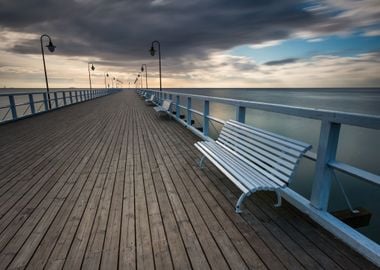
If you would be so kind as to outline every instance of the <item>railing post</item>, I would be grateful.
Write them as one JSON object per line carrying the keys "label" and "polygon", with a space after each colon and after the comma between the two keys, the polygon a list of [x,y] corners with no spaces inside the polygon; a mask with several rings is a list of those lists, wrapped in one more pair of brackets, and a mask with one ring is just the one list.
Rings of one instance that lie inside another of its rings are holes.
{"label": "railing post", "polygon": [[180,97],[178,94],[176,97],[176,118],[179,119],[180,117],[180,106],[179,108],[180,102]]}
{"label": "railing post", "polygon": [[12,115],[12,119],[15,120],[17,119],[17,111],[14,97],[13,95],[9,95],[9,102]]}
{"label": "railing post", "polygon": [[54,98],[56,106],[57,109],[59,107],[58,100],[57,92],[54,92]]}
{"label": "railing post", "polygon": [[65,107],[67,104],[66,99],[66,95],[64,91],[62,91],[63,101]]}
{"label": "railing post", "polygon": [[246,108],[241,106],[237,106],[236,109],[236,119],[238,122],[245,123]]}
{"label": "railing post", "polygon": [[43,93],[43,97],[44,101],[45,111],[48,111],[49,109],[48,104],[48,100],[47,93]]}
{"label": "railing post", "polygon": [[209,102],[208,100],[204,100],[203,118],[203,134],[206,136],[208,136],[209,130],[209,117],[208,119],[209,113]]}
{"label": "railing post", "polygon": [[188,97],[187,100],[187,124],[191,126],[192,115],[191,108],[192,106],[191,97]]}
{"label": "railing post", "polygon": [[73,100],[72,91],[70,91],[69,94],[70,104],[73,104]]}
{"label": "railing post", "polygon": [[80,93],[80,102],[84,101],[83,100],[83,90],[80,90],[79,95]]}
{"label": "railing post", "polygon": [[35,108],[34,99],[33,94],[28,94],[29,98],[29,104],[31,111],[31,113],[32,115],[36,113]]}
{"label": "railing post", "polygon": [[315,172],[315,176],[312,188],[311,198],[310,201],[312,206],[316,208],[321,210],[326,211],[328,207],[329,196],[331,187],[333,169],[328,166],[329,161],[335,160],[337,149],[339,137],[340,129],[341,124],[327,121],[323,119],[321,127],[319,142],[316,165]]}

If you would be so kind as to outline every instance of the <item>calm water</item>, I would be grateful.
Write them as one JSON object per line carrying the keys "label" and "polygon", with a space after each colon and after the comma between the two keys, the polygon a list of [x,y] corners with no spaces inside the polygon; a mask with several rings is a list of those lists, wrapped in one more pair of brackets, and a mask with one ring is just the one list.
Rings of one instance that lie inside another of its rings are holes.
{"label": "calm water", "polygon": [[[222,97],[305,107],[368,114],[380,116],[380,89],[351,89],[347,90],[341,89],[167,89],[171,91]],[[380,157],[380,131],[342,125],[338,148],[337,159],[379,175],[380,171],[379,161]],[[246,119],[247,123],[297,139],[313,144],[313,151],[317,152],[320,127],[320,121],[248,109],[246,113]],[[373,214],[370,225],[358,230],[380,244],[380,186],[376,186],[337,172],[337,176],[343,184],[353,207],[364,207]],[[297,172],[296,177],[290,187],[309,199],[314,175],[314,162],[307,159],[303,159]],[[227,120],[235,117],[235,108],[227,105],[210,103],[210,115]],[[337,184],[333,183],[329,206],[329,211],[347,209],[342,193],[337,188]],[[43,91],[45,89],[0,89],[0,94],[7,92]],[[218,123],[213,123],[209,129],[215,138],[221,127]],[[193,105],[197,110],[202,110],[202,104],[193,99]],[[195,120],[195,126],[201,126],[202,120],[198,116]],[[0,107],[8,101],[0,100]],[[186,100],[181,100],[181,104],[185,104]]]}

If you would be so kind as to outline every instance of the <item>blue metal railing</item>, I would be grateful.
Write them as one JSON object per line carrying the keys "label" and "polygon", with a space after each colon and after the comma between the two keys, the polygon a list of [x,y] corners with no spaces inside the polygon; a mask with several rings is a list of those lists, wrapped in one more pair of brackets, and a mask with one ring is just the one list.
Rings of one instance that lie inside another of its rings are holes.
{"label": "blue metal railing", "polygon": [[[0,94],[1,103],[0,104],[0,124],[21,119],[70,105],[83,102],[114,93],[120,91],[120,89],[95,89],[93,90],[77,90],[55,91],[51,92],[51,96],[50,101],[46,92],[30,92],[16,93]],[[49,110],[49,103],[51,104],[51,108]]]}

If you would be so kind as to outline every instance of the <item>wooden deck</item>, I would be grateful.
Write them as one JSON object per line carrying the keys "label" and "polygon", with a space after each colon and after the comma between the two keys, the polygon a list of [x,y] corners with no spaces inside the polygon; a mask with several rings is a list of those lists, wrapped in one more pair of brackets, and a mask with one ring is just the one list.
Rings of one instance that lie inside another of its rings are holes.
{"label": "wooden deck", "polygon": [[240,215],[235,214],[234,207],[239,192],[210,162],[202,172],[193,161],[200,156],[192,144],[199,139],[176,122],[163,117],[159,119],[152,108],[148,106],[133,92],[123,92],[13,123],[0,126],[0,269],[98,269],[192,269],[338,269],[377,269],[372,264],[339,241],[285,202],[281,208],[273,208],[274,196],[270,192],[254,194],[245,204],[244,213]]}

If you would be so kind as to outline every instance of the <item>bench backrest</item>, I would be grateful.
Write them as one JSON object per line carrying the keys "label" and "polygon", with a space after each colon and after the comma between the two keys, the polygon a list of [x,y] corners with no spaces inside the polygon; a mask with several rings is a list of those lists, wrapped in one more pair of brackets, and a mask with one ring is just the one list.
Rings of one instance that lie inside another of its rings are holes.
{"label": "bench backrest", "polygon": [[167,99],[166,99],[164,100],[163,101],[162,106],[161,106],[163,110],[168,111],[169,111],[170,107],[172,103],[172,101]]}
{"label": "bench backrest", "polygon": [[311,149],[311,145],[295,140],[267,131],[250,126],[233,120],[228,120],[224,126],[216,142],[220,145],[246,162],[256,170],[266,177],[282,186],[284,183],[289,184],[300,159],[305,152]]}
{"label": "bench backrest", "polygon": [[150,101],[154,101],[155,98],[156,97],[152,94],[148,100]]}

